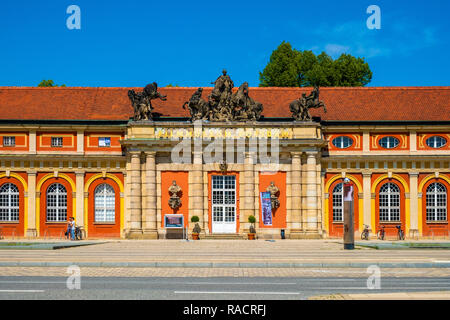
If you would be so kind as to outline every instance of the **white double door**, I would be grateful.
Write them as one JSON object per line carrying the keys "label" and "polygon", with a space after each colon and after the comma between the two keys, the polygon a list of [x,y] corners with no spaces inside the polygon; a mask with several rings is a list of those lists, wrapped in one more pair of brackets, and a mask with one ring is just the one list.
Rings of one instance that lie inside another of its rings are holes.
{"label": "white double door", "polygon": [[212,233],[236,233],[236,176],[212,176]]}

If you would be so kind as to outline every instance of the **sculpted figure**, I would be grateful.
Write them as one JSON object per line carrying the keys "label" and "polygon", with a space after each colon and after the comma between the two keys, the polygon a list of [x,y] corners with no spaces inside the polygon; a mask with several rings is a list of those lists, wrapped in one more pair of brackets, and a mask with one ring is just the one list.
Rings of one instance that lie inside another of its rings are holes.
{"label": "sculpted figure", "polygon": [[191,121],[200,120],[218,121],[222,122],[229,121],[250,120],[254,121],[260,119],[263,108],[262,104],[252,99],[249,95],[249,87],[246,81],[240,86],[238,91],[234,95],[232,91],[234,84],[226,70],[222,70],[222,75],[213,82],[214,87],[211,93],[208,97],[208,101],[201,99],[203,89],[199,88],[191,97],[189,101],[186,101],[183,105],[183,110],[187,107],[191,115]]}
{"label": "sculpted figure", "polygon": [[157,91],[157,86],[156,82],[151,83],[153,84],[149,84],[144,88],[143,92],[137,93],[133,90],[129,90],[128,93],[129,98],[133,106],[134,110],[134,121],[145,120],[152,120],[152,115],[151,113],[153,109],[151,102],[151,100],[159,98],[163,101],[167,100],[165,95],[163,95]]}
{"label": "sculpted figure", "polygon": [[186,105],[191,115],[191,121],[199,120],[204,118],[204,117],[208,115],[209,111],[209,107],[207,102],[200,97],[202,96],[203,88],[198,88],[198,89],[192,96],[189,101],[185,102],[183,105],[183,109],[186,109]]}
{"label": "sculpted figure", "polygon": [[280,205],[280,203],[278,199],[279,189],[274,183],[275,182],[271,182],[269,186],[267,187],[266,191],[271,193],[271,205],[272,209],[275,209],[279,207]]}
{"label": "sculpted figure", "polygon": [[179,194],[182,190],[176,183],[176,181],[174,180],[168,190],[170,195],[169,201],[169,205],[172,209],[176,209],[180,207],[181,205],[181,200],[179,196]]}
{"label": "sculpted figure", "polygon": [[313,91],[308,96],[304,93],[302,93],[302,97],[290,103],[290,110],[292,113],[293,118],[297,121],[312,121],[312,118],[309,112],[309,108],[319,108],[323,107],[325,112],[327,112],[326,106],[325,106],[324,102],[319,100],[319,88],[315,87]]}
{"label": "sculpted figure", "polygon": [[248,83],[244,82],[239,88],[237,92],[233,94],[231,99],[233,106],[233,114],[235,120],[257,120],[260,118],[263,108],[261,103],[257,102],[249,96],[249,90]]}

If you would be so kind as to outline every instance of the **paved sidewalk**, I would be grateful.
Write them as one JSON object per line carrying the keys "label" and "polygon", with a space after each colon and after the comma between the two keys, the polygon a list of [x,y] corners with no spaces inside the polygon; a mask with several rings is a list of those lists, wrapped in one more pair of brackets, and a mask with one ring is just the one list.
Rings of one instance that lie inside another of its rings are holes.
{"label": "paved sidewalk", "polygon": [[[93,267],[80,267],[81,277],[178,277],[201,278],[232,277],[277,277],[281,278],[286,277],[323,278],[337,277],[342,278],[359,278],[366,279],[369,275],[366,269],[353,268],[349,269],[341,268],[135,268],[131,267],[123,268],[117,267],[113,268]],[[0,267],[0,276],[5,276],[12,277],[37,276],[68,277],[67,267]],[[425,278],[440,278],[445,277],[450,278],[450,268],[422,268],[418,269],[410,268],[406,269],[394,268],[383,269],[380,272],[383,277],[400,278],[420,277]]]}
{"label": "paved sidewalk", "polygon": [[117,240],[95,245],[55,250],[0,250],[0,266],[40,267],[54,267],[75,264],[85,267],[155,267],[166,268],[170,267],[215,268],[305,268],[309,267],[318,268],[366,268],[370,265],[376,264],[384,268],[450,268],[450,251],[439,249],[377,250],[366,248],[354,250],[344,250],[341,241],[333,240],[278,240],[273,242],[261,240],[254,241],[242,240],[204,240],[198,241],[166,240]]}
{"label": "paved sidewalk", "polygon": [[450,300],[450,291],[445,291],[443,292],[405,292],[370,294],[335,294],[319,296],[310,297],[309,300]]}

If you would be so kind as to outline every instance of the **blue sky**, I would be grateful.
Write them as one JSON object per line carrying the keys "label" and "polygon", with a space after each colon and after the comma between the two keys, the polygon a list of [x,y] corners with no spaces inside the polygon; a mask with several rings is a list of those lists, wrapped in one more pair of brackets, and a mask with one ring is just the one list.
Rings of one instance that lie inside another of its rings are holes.
{"label": "blue sky", "polygon": [[[313,51],[317,53],[324,51],[336,58],[343,52],[366,58],[374,74],[370,86],[423,86],[450,85],[450,35],[450,0],[393,0],[383,1],[375,0],[265,1],[165,1],[137,0],[116,1],[92,0],[28,0],[2,0],[0,4],[0,86],[35,86],[43,79],[53,79],[56,83],[70,86],[141,87],[155,80],[161,87],[170,84],[184,86],[210,86],[225,67],[237,86],[247,80],[251,86],[259,85],[259,73],[267,63],[271,53],[283,40],[291,43],[294,48]],[[81,8],[81,30],[70,30],[66,27],[67,7],[74,4]],[[381,30],[370,30],[366,27],[367,7],[374,4],[381,8]]]}

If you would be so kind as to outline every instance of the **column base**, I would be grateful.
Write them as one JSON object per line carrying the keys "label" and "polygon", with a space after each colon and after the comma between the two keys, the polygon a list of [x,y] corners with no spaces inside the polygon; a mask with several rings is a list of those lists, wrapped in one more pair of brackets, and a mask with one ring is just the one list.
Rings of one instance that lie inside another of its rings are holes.
{"label": "column base", "polygon": [[37,236],[37,230],[35,229],[27,229],[26,233],[26,237],[32,238],[36,238]]}
{"label": "column base", "polygon": [[141,229],[130,229],[125,232],[125,238],[130,239],[141,239],[143,238],[143,234]]}
{"label": "column base", "polygon": [[323,235],[321,234],[317,231],[312,232],[306,231],[290,230],[289,235],[289,239],[323,239]]}
{"label": "column base", "polygon": [[142,235],[142,239],[147,239],[151,240],[158,239],[158,233],[157,229],[144,229]]}

